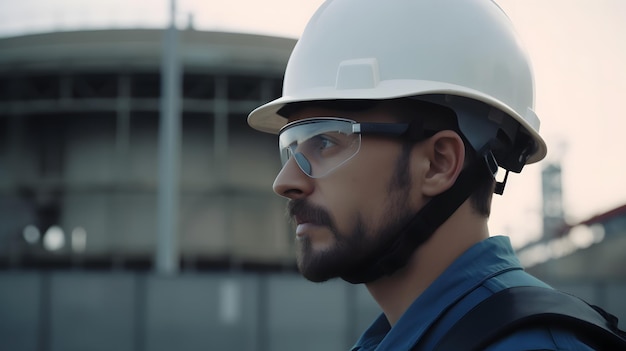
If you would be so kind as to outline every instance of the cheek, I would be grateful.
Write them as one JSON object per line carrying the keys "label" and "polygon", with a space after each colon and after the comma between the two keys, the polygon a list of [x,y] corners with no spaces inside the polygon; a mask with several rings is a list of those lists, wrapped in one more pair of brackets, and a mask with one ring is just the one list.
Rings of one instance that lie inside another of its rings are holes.
{"label": "cheek", "polygon": [[386,152],[381,147],[377,152],[361,153],[356,156],[367,156],[365,157],[356,157],[350,162],[328,176],[328,182],[319,185],[320,194],[324,199],[336,225],[341,233],[351,233],[359,217],[369,226],[376,225],[386,214],[385,205],[389,196],[389,187],[395,167],[396,155],[390,151]]}

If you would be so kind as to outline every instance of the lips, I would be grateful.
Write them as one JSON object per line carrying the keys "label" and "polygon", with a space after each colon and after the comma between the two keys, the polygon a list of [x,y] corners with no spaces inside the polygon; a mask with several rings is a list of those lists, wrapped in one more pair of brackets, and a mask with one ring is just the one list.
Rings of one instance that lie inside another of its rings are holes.
{"label": "lips", "polygon": [[293,218],[296,225],[309,224],[313,224],[313,225],[317,224],[314,219],[310,218],[306,217],[308,216],[298,215],[294,215]]}
{"label": "lips", "polygon": [[299,224],[296,226],[295,233],[297,238],[303,238],[315,228],[319,228],[319,226],[309,223],[302,223],[304,224]]}
{"label": "lips", "polygon": [[288,204],[288,212],[293,221],[299,229],[298,231],[305,230],[301,228],[311,228],[314,226],[318,227],[322,226],[333,227],[333,223],[327,211],[320,207],[313,205],[302,199],[297,199],[295,200],[291,200]]}
{"label": "lips", "polygon": [[308,218],[300,215],[297,215],[293,217],[293,218],[296,225],[295,231],[296,237],[301,238],[305,236],[307,232],[308,232],[314,228],[320,226],[314,222],[313,219]]}

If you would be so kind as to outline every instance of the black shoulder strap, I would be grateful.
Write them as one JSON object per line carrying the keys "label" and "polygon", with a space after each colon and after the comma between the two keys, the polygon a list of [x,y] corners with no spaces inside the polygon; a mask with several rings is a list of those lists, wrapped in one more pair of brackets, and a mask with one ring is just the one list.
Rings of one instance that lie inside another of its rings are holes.
{"label": "black shoulder strap", "polygon": [[579,339],[597,350],[626,350],[626,334],[617,328],[617,318],[597,307],[593,306],[574,296],[556,290],[539,287],[515,287],[500,291],[479,304],[463,317],[446,333],[433,350],[435,351],[480,350],[501,338],[521,329],[540,326],[554,326],[572,331]]}

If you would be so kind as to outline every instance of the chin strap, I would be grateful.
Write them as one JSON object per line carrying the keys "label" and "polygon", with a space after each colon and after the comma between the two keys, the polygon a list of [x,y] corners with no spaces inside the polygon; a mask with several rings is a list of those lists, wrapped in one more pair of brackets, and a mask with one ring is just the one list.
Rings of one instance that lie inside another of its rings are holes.
{"label": "chin strap", "polygon": [[461,172],[454,185],[446,191],[431,199],[411,220],[401,231],[383,250],[376,253],[376,257],[369,260],[367,264],[357,267],[350,272],[341,276],[342,279],[354,284],[371,282],[381,277],[390,275],[399,269],[405,266],[411,256],[418,247],[429,239],[433,234],[470,196],[476,189],[480,180],[490,175],[494,178],[498,167],[492,153],[488,152],[483,158],[471,164]]}

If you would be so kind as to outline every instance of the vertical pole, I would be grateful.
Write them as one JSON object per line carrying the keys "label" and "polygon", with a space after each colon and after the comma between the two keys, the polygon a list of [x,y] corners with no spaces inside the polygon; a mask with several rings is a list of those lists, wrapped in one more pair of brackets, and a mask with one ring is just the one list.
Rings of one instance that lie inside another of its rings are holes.
{"label": "vertical pole", "polygon": [[47,351],[50,349],[51,335],[51,298],[52,292],[51,285],[52,273],[43,271],[38,274],[40,278],[39,298],[38,333],[37,351]]}
{"label": "vertical pole", "polygon": [[236,267],[236,249],[232,231],[231,218],[231,203],[224,192],[227,176],[228,132],[228,116],[229,112],[228,95],[228,78],[224,75],[218,75],[215,80],[214,117],[214,157],[215,161],[214,166],[216,177],[217,186],[219,190],[215,201],[219,203],[225,223],[223,234],[227,253],[230,258],[230,269]]}
{"label": "vertical pole", "polygon": [[118,90],[116,118],[115,141],[115,153],[117,161],[116,168],[116,173],[117,181],[122,183],[126,180],[125,178],[126,170],[128,166],[128,157],[130,145],[130,76],[123,74],[117,77]]}
{"label": "vertical pole", "polygon": [[134,307],[133,316],[134,320],[133,347],[134,351],[146,351],[146,337],[147,333],[146,331],[148,322],[147,317],[148,296],[147,281],[148,277],[142,273],[135,273],[134,276]]}
{"label": "vertical pole", "polygon": [[346,284],[346,316],[347,314],[346,323],[347,321],[346,330],[346,343],[345,347],[348,348],[352,345],[358,336],[358,331],[356,325],[358,318],[358,312],[357,297],[358,291],[356,286],[352,284]]}
{"label": "vertical pole", "polygon": [[229,111],[228,100],[228,81],[226,77],[221,75],[216,77],[215,87],[216,91],[215,95],[214,120],[214,146],[215,164],[218,171],[218,178],[219,186],[222,186],[226,176],[225,170],[228,150],[228,115]]}
{"label": "vertical pole", "polygon": [[180,149],[181,137],[180,104],[181,76],[178,52],[178,32],[175,24],[176,8],[176,0],[170,0],[170,23],[165,33],[163,41],[163,55],[161,75],[161,100],[159,136],[159,177],[157,221],[157,233],[156,268],[158,273],[167,274],[174,274],[178,272],[179,266],[178,238],[179,180]]}

